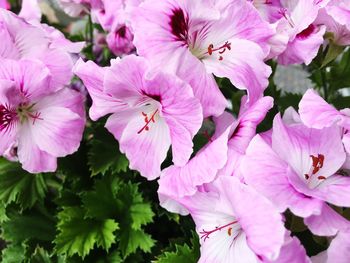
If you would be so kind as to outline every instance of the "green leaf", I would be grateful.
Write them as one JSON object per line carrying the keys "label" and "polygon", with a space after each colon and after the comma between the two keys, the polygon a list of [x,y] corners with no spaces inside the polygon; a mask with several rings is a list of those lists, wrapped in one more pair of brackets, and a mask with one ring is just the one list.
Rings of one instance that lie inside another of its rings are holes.
{"label": "green leaf", "polygon": [[145,233],[144,231],[131,229],[129,228],[130,229],[121,232],[119,248],[124,256],[125,257],[133,253],[139,248],[143,251],[146,252],[150,252],[155,243],[151,236]]}
{"label": "green leaf", "polygon": [[145,252],[149,252],[154,243],[151,237],[142,230],[142,226],[152,222],[154,214],[150,204],[144,201],[137,184],[130,183],[125,183],[114,176],[108,175],[99,180],[96,180],[94,190],[83,193],[82,198],[87,218],[96,218],[102,220],[112,218],[116,218],[120,228],[118,231],[118,235],[120,239],[119,247],[122,253],[123,258],[135,252],[139,248]]}
{"label": "green leaf", "polygon": [[82,194],[82,199],[84,206],[86,210],[86,216],[91,218],[104,219],[112,218],[118,214],[118,202],[121,202],[115,197],[118,191],[120,186],[120,182],[118,181],[116,177],[109,176],[105,176],[100,180],[96,180],[95,186],[93,191],[87,191]]}
{"label": "green leaf", "polygon": [[114,174],[122,171],[126,172],[128,165],[128,160],[124,155],[120,153],[118,144],[115,138],[103,127],[98,127],[94,132],[93,138],[90,141],[90,149],[88,155],[88,161],[92,175],[94,176],[100,173],[104,175],[107,171],[111,170]]}
{"label": "green leaf", "polygon": [[57,227],[59,233],[54,241],[56,245],[55,247],[57,252],[62,254],[66,254],[69,256],[76,254],[84,258],[95,246],[100,247],[108,251],[112,244],[115,243],[116,238],[113,232],[118,229],[118,225],[113,219],[103,220],[96,220],[83,218],[85,217],[85,211],[79,207],[65,207],[58,215],[59,221]]}
{"label": "green leaf", "polygon": [[24,209],[32,207],[37,201],[42,200],[45,196],[47,189],[43,176],[40,174],[34,175],[26,172],[20,167],[18,163],[12,163],[7,161],[3,159],[0,159],[0,199],[5,205],[5,206],[14,201],[20,205]]}
{"label": "green leaf", "polygon": [[175,249],[172,250],[174,251],[168,251],[164,252],[161,256],[159,256],[155,262],[156,263],[185,263],[183,262],[190,263],[194,263],[198,261],[200,255],[199,248],[199,242],[198,237],[196,233],[192,232],[192,236],[191,240],[192,248],[187,244],[186,243],[182,245],[175,244]]}
{"label": "green leaf", "polygon": [[0,203],[0,223],[2,223],[8,220],[9,218],[7,217],[5,205],[1,202]]}
{"label": "green leaf", "polygon": [[142,196],[139,192],[138,185],[129,182],[122,187],[120,187],[120,191],[116,194],[117,199],[121,201],[119,223],[120,221],[120,242],[119,247],[122,252],[124,258],[130,254],[135,252],[139,248],[145,252],[149,252],[155,243],[150,236],[141,229],[142,225],[152,222],[154,214],[149,203],[145,203]]}
{"label": "green leaf", "polygon": [[159,263],[185,263],[183,262],[189,263],[193,262],[194,263],[198,260],[194,254],[191,248],[186,244],[182,245],[183,246],[176,245],[176,250],[173,252],[165,252],[162,256],[158,258],[156,262]]}
{"label": "green leaf", "polygon": [[52,262],[50,258],[49,253],[44,249],[40,247],[36,247],[36,248],[29,262],[32,263],[50,263]]}
{"label": "green leaf", "polygon": [[31,211],[30,214],[15,214],[9,215],[9,220],[3,223],[2,226],[3,231],[2,236],[6,241],[10,241],[16,243],[20,243],[26,240],[31,239],[39,240],[44,241],[50,241],[54,238],[55,234],[55,223],[53,219],[46,216],[35,211]]}
{"label": "green leaf", "polygon": [[26,249],[26,245],[22,244],[15,244],[17,245],[12,244],[11,245],[2,250],[2,263],[20,263],[24,261],[26,257],[25,258]]}

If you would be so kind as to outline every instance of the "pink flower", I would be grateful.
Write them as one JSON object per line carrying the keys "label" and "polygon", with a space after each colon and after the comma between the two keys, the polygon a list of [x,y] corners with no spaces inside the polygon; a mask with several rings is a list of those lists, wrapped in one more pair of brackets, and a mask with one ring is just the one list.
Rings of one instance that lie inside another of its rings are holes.
{"label": "pink flower", "polygon": [[0,155],[9,155],[13,158],[17,157],[24,169],[32,173],[55,171],[57,166],[57,157],[63,157],[74,152],[78,149],[81,140],[85,122],[83,102],[82,94],[66,88],[60,89],[53,88],[50,84],[51,76],[49,71],[41,61],[25,60],[16,61],[8,59],[1,59],[0,70]]}
{"label": "pink flower", "polygon": [[178,200],[190,213],[196,225],[196,231],[200,237],[201,249],[201,256],[198,262],[243,262],[259,262],[263,259],[274,261],[279,257],[280,251],[284,243],[285,230],[282,221],[282,217],[271,203],[267,199],[260,195],[250,187],[239,182],[235,177],[220,177],[207,187],[207,191],[199,192],[192,196],[185,197]]}
{"label": "pink flower", "polygon": [[116,56],[120,56],[129,54],[136,49],[133,44],[133,34],[130,22],[132,18],[130,15],[133,9],[137,7],[141,2],[141,0],[130,0],[110,1],[102,1],[101,7],[92,10],[92,14],[95,18],[108,33],[107,38],[107,42],[108,46],[111,50]]}
{"label": "pink flower", "polygon": [[73,43],[64,38],[63,34],[52,28],[44,25],[33,25],[29,24],[14,14],[1,8],[0,11],[0,34],[2,41],[0,48],[0,58],[5,58],[17,60],[22,59],[34,59],[42,61],[50,72],[52,77],[50,85],[57,88],[68,84],[73,76],[72,71],[74,60],[71,53],[79,53],[84,43]]}
{"label": "pink flower", "polygon": [[317,54],[319,48],[323,41],[323,36],[325,32],[325,26],[319,26],[314,23],[320,9],[325,4],[324,1],[316,0],[293,0],[291,1],[283,1],[283,6],[279,11],[281,18],[279,22],[284,27],[284,31],[280,30],[283,34],[287,34],[289,38],[289,41],[283,53],[278,56],[278,62],[284,65],[305,63],[307,66]]}
{"label": "pink flower", "polygon": [[345,164],[344,163],[344,168],[350,169],[350,107],[339,111],[336,108],[329,104],[313,90],[309,89],[304,95],[301,100],[299,106],[300,117],[302,122],[307,126],[312,128],[321,129],[325,127],[330,127],[335,124],[342,128],[342,138],[345,149],[347,153],[347,160]]}
{"label": "pink flower", "polygon": [[282,122],[280,115],[276,115],[273,126],[271,145],[260,136],[256,135],[250,144],[246,152],[246,155],[241,164],[240,169],[246,182],[255,188],[259,192],[269,198],[279,209],[282,212],[288,208],[295,214],[302,217],[307,217],[320,214],[324,201],[339,206],[350,206],[350,178],[336,174],[344,163],[346,156],[342,142],[340,129],[334,126],[320,130],[309,128],[301,124],[296,124],[288,126]]}
{"label": "pink flower", "polygon": [[272,36],[273,31],[252,6],[244,0],[235,2],[222,9],[209,4],[209,1],[182,1],[169,0],[163,1],[147,0],[132,12],[134,17],[132,24],[135,35],[134,43],[139,54],[148,58],[158,67],[174,72],[192,86],[195,96],[201,101],[205,116],[213,115],[218,116],[223,112],[226,106],[226,101],[217,86],[213,78],[213,74],[219,77],[228,77],[237,88],[248,90],[250,104],[253,103],[262,96],[262,92],[266,88],[271,70],[263,61],[269,50],[267,40]]}
{"label": "pink flower", "polygon": [[92,62],[84,63],[80,61],[76,64],[75,72],[83,81],[93,100],[93,105],[90,111],[91,118],[96,119],[104,115],[112,113],[105,126],[115,137],[119,141],[120,149],[128,157],[131,169],[136,169],[144,176],[151,180],[157,178],[160,174],[160,166],[166,157],[170,144],[172,148],[173,160],[176,165],[185,165],[192,152],[192,140],[202,124],[202,111],[199,101],[194,97],[190,86],[175,76],[159,72],[151,72],[148,62],[143,58],[131,55],[119,60],[113,60],[110,68],[100,68]]}
{"label": "pink flower", "polygon": [[108,46],[113,53],[117,56],[125,55],[126,54],[130,54],[135,48],[133,44],[133,35],[130,29],[124,24],[120,25],[119,25],[115,28],[109,33],[108,34],[106,39]]}

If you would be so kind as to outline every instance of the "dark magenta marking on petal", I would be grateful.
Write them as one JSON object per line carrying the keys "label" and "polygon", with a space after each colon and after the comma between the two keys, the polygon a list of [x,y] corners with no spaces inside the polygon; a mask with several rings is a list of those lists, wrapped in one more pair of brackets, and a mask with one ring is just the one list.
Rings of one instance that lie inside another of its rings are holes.
{"label": "dark magenta marking on petal", "polygon": [[169,24],[171,28],[171,33],[175,36],[177,41],[183,41],[187,42],[188,36],[188,18],[185,14],[183,10],[179,8],[177,8],[172,10],[172,15],[170,16],[170,20]]}
{"label": "dark magenta marking on petal", "polygon": [[306,39],[315,31],[316,27],[312,24],[311,23],[308,27],[298,34],[297,33],[297,38],[300,39]]}
{"label": "dark magenta marking on petal", "polygon": [[121,38],[125,38],[126,34],[126,26],[123,26],[116,32],[118,36],[119,35]]}

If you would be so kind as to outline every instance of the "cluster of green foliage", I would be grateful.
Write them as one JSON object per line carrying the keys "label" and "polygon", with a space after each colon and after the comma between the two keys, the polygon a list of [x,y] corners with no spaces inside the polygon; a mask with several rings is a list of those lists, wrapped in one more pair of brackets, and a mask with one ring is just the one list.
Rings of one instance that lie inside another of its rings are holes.
{"label": "cluster of green foliage", "polygon": [[[157,182],[144,179],[136,172],[129,169],[127,159],[119,151],[118,143],[104,127],[105,119],[94,123],[89,120],[79,151],[72,155],[59,160],[58,169],[55,173],[38,174],[34,175],[23,171],[18,163],[0,159],[0,228],[1,234],[0,245],[2,262],[7,263],[29,262],[33,263],[84,262],[122,262],[195,263],[199,257],[199,242],[192,219],[169,213],[159,206],[157,192]],[[342,50],[321,49],[315,61],[306,68],[315,86],[329,102],[339,108],[350,107],[350,97],[342,95],[341,90],[350,87],[350,50],[343,52],[335,59]],[[259,128],[260,131],[270,129],[274,115],[278,112],[282,112],[289,106],[297,107],[302,94],[287,93],[279,89],[274,82],[274,75],[277,64],[271,61],[273,73],[270,79],[270,84],[265,94],[274,97],[275,105]],[[326,239],[313,237],[303,224],[301,219],[286,213],[286,226],[299,237],[311,256],[326,248],[328,244]],[[227,79],[217,79],[220,87],[225,96],[232,101],[233,113],[238,114],[240,99],[244,93],[234,88]],[[107,65],[112,54],[105,48],[100,65]],[[195,150],[207,141],[201,134],[195,137]],[[85,56],[93,60],[92,45],[85,48]],[[338,211],[350,219],[350,209]],[[170,164],[171,157],[165,163]]]}

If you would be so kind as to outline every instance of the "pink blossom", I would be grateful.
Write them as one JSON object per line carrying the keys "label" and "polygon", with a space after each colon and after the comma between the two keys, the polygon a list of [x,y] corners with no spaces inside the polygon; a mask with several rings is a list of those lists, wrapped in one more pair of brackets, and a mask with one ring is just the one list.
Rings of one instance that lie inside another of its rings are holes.
{"label": "pink blossom", "polygon": [[133,35],[130,29],[130,28],[123,24],[119,25],[110,32],[108,34],[106,39],[108,46],[113,53],[117,56],[125,55],[126,54],[130,54],[135,48],[133,44]]}
{"label": "pink blossom", "polygon": [[106,127],[115,137],[119,142],[121,152],[125,153],[130,162],[130,168],[138,170],[141,174],[149,179],[156,179],[160,174],[160,166],[166,157],[170,144],[172,148],[173,160],[176,165],[185,165],[192,152],[192,140],[202,124],[202,111],[199,101],[194,97],[190,86],[175,76],[160,72],[152,71],[147,61],[143,58],[131,55],[119,60],[113,60],[110,68],[100,68],[91,61],[86,63],[79,61],[76,66],[75,72],[83,81],[93,100],[93,105],[90,111],[91,118],[96,119],[107,114],[113,113],[107,120]]}
{"label": "pink blossom", "polygon": [[300,117],[303,123],[307,126],[312,128],[321,129],[325,127],[329,127],[335,124],[342,128],[342,138],[345,149],[347,153],[347,159],[344,165],[344,168],[350,169],[350,107],[339,111],[333,106],[329,104],[313,90],[309,89],[303,96],[299,104]]}
{"label": "pink blossom", "polygon": [[0,58],[5,58],[17,60],[22,59],[34,59],[42,61],[50,71],[52,78],[50,84],[54,87],[58,88],[68,84],[73,76],[72,71],[74,60],[72,53],[78,53],[81,49],[84,43],[73,43],[64,38],[63,34],[54,29],[44,25],[33,25],[29,24],[11,12],[1,9],[0,10],[0,35],[3,42],[0,48]]}
{"label": "pink blossom", "polygon": [[201,250],[201,256],[198,262],[243,262],[261,262],[262,258],[273,261],[279,257],[281,249],[284,243],[285,230],[282,221],[282,217],[271,203],[267,199],[260,195],[250,187],[239,182],[235,177],[220,177],[209,186],[208,191],[198,192],[195,195],[182,198],[178,200],[190,213],[196,225],[196,231],[200,238]]}
{"label": "pink blossom", "polygon": [[263,62],[269,48],[267,42],[272,35],[273,31],[252,6],[244,0],[240,1],[235,1],[224,9],[216,8],[207,1],[181,1],[169,0],[163,1],[147,0],[134,10],[132,25],[135,32],[135,38],[134,43],[139,54],[148,58],[158,67],[174,72],[192,86],[195,96],[201,101],[205,116],[213,115],[218,116],[223,112],[226,106],[226,101],[217,86],[213,78],[213,74],[219,77],[227,77],[239,89],[248,90],[250,104],[253,103],[262,96],[262,93],[268,83],[267,79],[271,72],[270,68]]}
{"label": "pink blossom", "polygon": [[325,26],[319,26],[314,23],[320,9],[325,4],[324,1],[312,0],[294,0],[290,1],[281,1],[283,6],[279,11],[281,17],[280,22],[286,30],[281,33],[289,36],[289,41],[284,52],[278,56],[278,62],[284,65],[305,63],[306,65],[310,64],[312,60],[317,54],[319,48],[323,41],[323,36],[325,32]]}
{"label": "pink blossom", "polygon": [[251,185],[267,197],[278,207],[281,212],[288,208],[295,214],[302,217],[308,217],[312,215],[317,215],[321,213],[323,203],[326,202],[340,206],[350,206],[350,181],[348,177],[337,175],[337,171],[341,168],[345,161],[346,156],[342,142],[340,129],[334,126],[320,130],[309,128],[301,124],[288,125],[284,124],[280,115],[276,115],[273,126],[271,145],[264,141],[261,136],[257,135],[251,142],[246,152],[246,155],[241,164],[240,169],[246,182]]}
{"label": "pink blossom", "polygon": [[85,123],[83,101],[82,95],[77,92],[66,88],[60,89],[55,88],[50,85],[51,75],[47,67],[41,61],[27,60],[22,60],[18,61],[7,59],[1,59],[0,68],[0,154],[17,158],[22,164],[23,169],[33,173],[55,171],[57,166],[57,157],[63,157],[74,152],[78,149],[82,136]]}

